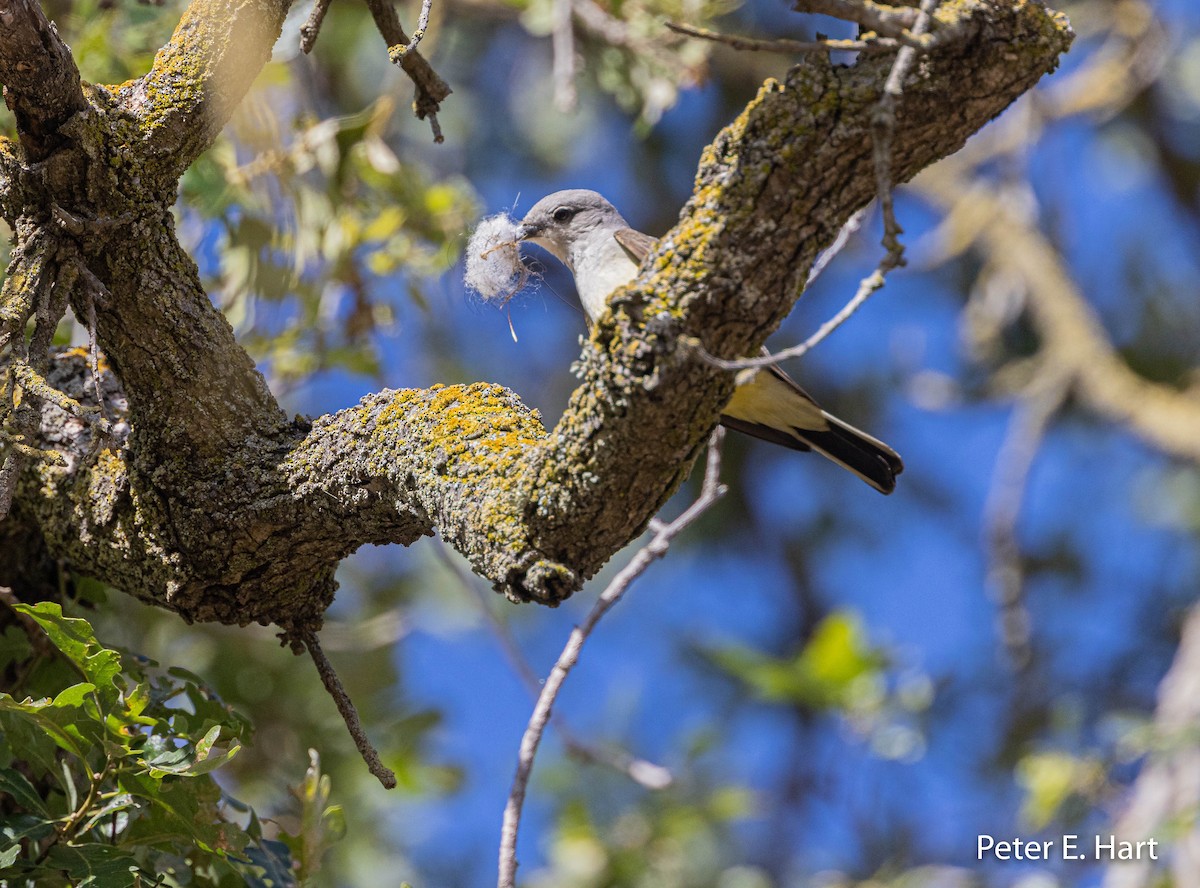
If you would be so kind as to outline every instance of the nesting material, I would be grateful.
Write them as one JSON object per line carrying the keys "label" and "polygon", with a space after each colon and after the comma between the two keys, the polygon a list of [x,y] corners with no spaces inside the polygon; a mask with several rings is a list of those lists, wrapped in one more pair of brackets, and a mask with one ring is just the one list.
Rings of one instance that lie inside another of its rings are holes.
{"label": "nesting material", "polygon": [[485,301],[504,304],[524,286],[530,276],[530,271],[521,261],[519,253],[520,224],[505,212],[482,219],[470,238],[466,250],[465,284]]}

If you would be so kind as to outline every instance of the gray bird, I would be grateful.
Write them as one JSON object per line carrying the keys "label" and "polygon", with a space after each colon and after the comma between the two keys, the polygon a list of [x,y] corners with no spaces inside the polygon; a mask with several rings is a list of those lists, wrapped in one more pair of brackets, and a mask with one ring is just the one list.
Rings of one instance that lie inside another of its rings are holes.
{"label": "gray bird", "polygon": [[[827,413],[789,377],[775,366],[739,370],[735,391],[720,420],[727,427],[791,449],[817,452],[848,470],[885,495],[892,492],[904,465],[898,454],[887,445]],[[631,228],[614,206],[595,191],[578,189],[555,192],[534,204],[522,221],[519,239],[543,247],[571,270],[589,326],[602,316],[614,291],[633,280],[641,263],[656,244],[656,239]]]}

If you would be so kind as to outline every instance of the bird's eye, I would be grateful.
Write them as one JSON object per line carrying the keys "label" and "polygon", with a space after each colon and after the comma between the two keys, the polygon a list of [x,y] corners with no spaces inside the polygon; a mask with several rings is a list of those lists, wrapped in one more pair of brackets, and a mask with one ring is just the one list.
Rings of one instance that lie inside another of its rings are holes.
{"label": "bird's eye", "polygon": [[575,211],[568,207],[558,207],[553,213],[552,217],[556,223],[567,223],[573,216]]}

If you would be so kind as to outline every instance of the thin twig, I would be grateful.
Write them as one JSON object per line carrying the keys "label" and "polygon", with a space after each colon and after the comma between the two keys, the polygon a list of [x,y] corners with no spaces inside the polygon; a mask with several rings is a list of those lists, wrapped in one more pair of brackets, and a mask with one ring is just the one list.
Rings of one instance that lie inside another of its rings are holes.
{"label": "thin twig", "polygon": [[656,560],[665,555],[673,538],[698,518],[724,494],[725,488],[719,481],[723,430],[719,427],[710,435],[704,482],[699,496],[682,514],[659,530],[648,544],[642,547],[602,592],[583,622],[572,631],[564,648],[542,688],[520,743],[517,770],[504,812],[500,844],[498,888],[514,888],[517,868],[516,845],[523,804],[536,753],[558,695],[567,676],[578,660],[583,646],[600,620],[623,596],[631,584]]}
{"label": "thin twig", "polygon": [[1028,391],[1023,393],[1016,407],[995,462],[992,483],[984,510],[984,537],[988,558],[987,580],[998,608],[1001,639],[1014,670],[1020,672],[1028,666],[1031,658],[1030,617],[1024,603],[1021,555],[1016,535],[1016,528],[1034,460],[1041,446],[1051,419],[1063,403],[1069,390],[1068,375],[1044,367]]}
{"label": "thin twig", "polygon": [[668,21],[664,25],[670,30],[683,35],[719,43],[738,50],[769,52],[787,54],[800,54],[812,52],[834,52],[839,51],[862,52],[881,52],[895,50],[900,44],[896,39],[884,37],[866,40],[844,39],[826,39],[810,41],[802,41],[787,39],[760,39],[726,34],[678,22]]}
{"label": "thin twig", "polygon": [[776,365],[784,360],[801,357],[821,342],[851,317],[873,294],[885,285],[884,272],[878,267],[872,274],[862,280],[854,296],[831,318],[822,324],[814,333],[801,343],[783,350],[752,358],[724,359],[709,353],[695,337],[681,337],[679,341],[707,364],[724,370],[736,370]]}
{"label": "thin twig", "polygon": [[870,207],[869,203],[853,214],[843,225],[833,243],[818,256],[807,276],[804,289],[807,290],[844,248],[854,234],[858,231]]}
{"label": "thin twig", "polygon": [[398,46],[388,49],[394,61],[406,55],[416,49],[418,45],[426,34],[433,0],[422,0],[422,6],[417,26],[408,42],[402,47]]}
{"label": "thin twig", "polygon": [[[906,44],[899,51],[886,79],[882,95],[872,117],[873,147],[878,199],[884,222],[883,246],[887,250],[875,270],[861,281],[855,294],[842,309],[799,345],[759,357],[729,360],[714,356],[694,337],[681,338],[681,342],[707,363],[720,369],[735,370],[775,365],[784,360],[803,356],[849,319],[871,296],[885,285],[887,273],[904,264],[904,248],[899,239],[902,229],[896,221],[893,204],[891,167],[892,143],[896,122],[896,106],[903,89],[903,82],[916,58],[918,49]],[[911,33],[917,38],[926,33],[939,0],[923,0]],[[806,285],[821,271],[828,261],[822,256],[814,266]]]}
{"label": "thin twig", "polygon": [[[601,765],[617,771],[647,789],[660,790],[672,784],[674,779],[669,770],[657,764],[638,758],[623,750],[609,750],[587,743],[579,738],[559,714],[552,714],[551,722],[568,753],[575,758],[591,764]],[[441,561],[454,575],[462,587],[466,589],[486,619],[507,660],[534,700],[541,694],[542,684],[521,649],[509,627],[494,611],[487,593],[471,574],[466,572],[451,556],[449,547],[443,543],[437,549]]]}
{"label": "thin twig", "polygon": [[[917,48],[907,45],[900,49],[883,87],[883,93],[872,117],[873,152],[878,196],[884,223],[883,244],[888,254],[879,266],[882,274],[904,264],[904,248],[898,237],[903,232],[895,218],[892,191],[893,184],[891,170],[897,103],[903,91],[903,83],[917,56]],[[929,29],[938,0],[923,0],[911,33],[918,39]]]}
{"label": "thin twig", "polygon": [[315,633],[310,629],[303,629],[298,636],[308,650],[326,689],[330,694],[371,774],[375,775],[386,789],[396,788],[397,782],[394,772],[383,764],[377,751],[367,736],[355,707],[341,683],[332,665],[321,649]]}
{"label": "thin twig", "polygon": [[419,119],[429,119],[435,142],[440,143],[444,140],[437,116],[441,102],[452,92],[449,87],[415,48],[416,44],[423,36],[428,23],[430,0],[424,1],[417,31],[412,38],[405,33],[391,0],[366,0],[376,26],[387,45],[390,60],[401,67],[414,83],[416,95],[413,105],[414,112]]}
{"label": "thin twig", "polygon": [[309,54],[315,45],[322,24],[329,7],[331,0],[316,0],[312,12],[300,30],[300,47],[303,53]]}
{"label": "thin twig", "polygon": [[823,14],[860,24],[863,28],[897,40],[905,45],[920,49],[926,47],[917,28],[920,20],[918,13],[908,6],[890,6],[868,0],[794,0],[793,7],[797,11]]}

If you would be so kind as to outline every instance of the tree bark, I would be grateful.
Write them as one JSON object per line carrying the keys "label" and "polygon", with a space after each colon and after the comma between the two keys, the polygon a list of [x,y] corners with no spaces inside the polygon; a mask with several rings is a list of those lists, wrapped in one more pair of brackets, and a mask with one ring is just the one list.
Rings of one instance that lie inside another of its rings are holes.
{"label": "tree bark", "polygon": [[[176,239],[169,211],[180,174],[212,141],[270,53],[288,3],[196,0],[145,78],[118,87],[82,86],[86,107],[21,123],[24,155],[0,166],[1,207],[18,236],[0,314],[10,334],[60,282],[80,318],[94,307],[100,344],[113,372],[104,377],[109,406],[129,419],[105,439],[84,419],[41,398],[38,445],[66,458],[27,462],[10,517],[0,525],[0,548],[35,538],[71,568],[195,620],[276,623],[291,631],[316,626],[333,593],[337,562],[364,543],[410,542],[436,531],[467,556],[474,569],[511,598],[553,604],[570,594],[638,533],[682,482],[731,392],[732,375],[696,359],[679,341],[692,336],[720,357],[754,354],[792,307],[814,259],[848,217],[874,197],[871,125],[892,56],[867,56],[847,68],[817,58],[768,83],[702,155],[693,197],[634,283],[620,293],[581,354],[582,382],[552,432],[511,392],[490,384],[379,392],[348,410],[307,423],[288,421],[201,285],[196,268]],[[892,175],[900,182],[954,150],[1054,66],[1073,36],[1065,20],[1034,1],[947,0],[937,12],[939,28],[954,35],[921,59],[903,88],[893,143]],[[69,354],[54,362],[45,379],[83,405],[93,404],[81,356]],[[70,95],[71,56],[47,50],[42,63]],[[0,76],[17,101],[37,105],[9,64],[0,63]],[[38,27],[36,7],[23,0],[8,9]],[[0,33],[0,59],[12,59],[17,31]],[[34,135],[50,152],[40,168],[29,144]],[[20,582],[7,574],[7,559],[0,557],[0,584]]]}

